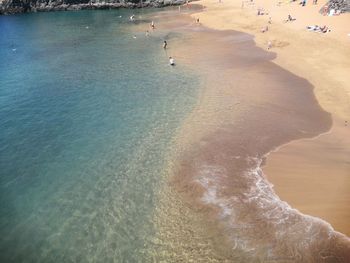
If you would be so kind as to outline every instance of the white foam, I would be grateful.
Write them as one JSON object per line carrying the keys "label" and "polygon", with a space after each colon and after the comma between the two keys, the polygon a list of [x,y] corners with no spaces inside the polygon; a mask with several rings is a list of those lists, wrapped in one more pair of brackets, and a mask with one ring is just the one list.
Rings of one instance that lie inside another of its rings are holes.
{"label": "white foam", "polygon": [[226,178],[226,170],[220,167],[206,165],[202,167],[201,171],[201,175],[195,180],[202,185],[206,190],[202,197],[202,201],[207,204],[215,205],[221,208],[221,218],[226,217],[232,215],[233,211],[229,206],[229,201],[223,198],[219,198],[217,194],[219,186],[216,180]]}
{"label": "white foam", "polygon": [[[228,232],[229,237],[232,241],[233,249],[240,249],[253,255],[258,247],[273,247],[265,250],[265,258],[276,256],[275,254],[289,246],[294,247],[296,251],[307,251],[312,248],[313,242],[316,242],[319,237],[321,229],[330,237],[334,232],[333,228],[326,222],[318,218],[301,214],[298,210],[292,208],[278,197],[273,190],[273,185],[267,181],[261,168],[262,158],[254,158],[245,160],[253,167],[242,175],[231,175],[242,178],[234,178],[240,180],[244,180],[248,183],[248,187],[235,195],[231,196],[224,195],[222,190],[227,190],[226,181],[230,179],[226,169],[223,167],[212,165],[200,165],[195,181],[204,187],[205,191],[201,199],[206,204],[216,206],[220,211],[219,216],[232,231]],[[268,225],[267,233],[268,237],[263,236],[261,227]],[[270,244],[265,242],[274,242]]]}

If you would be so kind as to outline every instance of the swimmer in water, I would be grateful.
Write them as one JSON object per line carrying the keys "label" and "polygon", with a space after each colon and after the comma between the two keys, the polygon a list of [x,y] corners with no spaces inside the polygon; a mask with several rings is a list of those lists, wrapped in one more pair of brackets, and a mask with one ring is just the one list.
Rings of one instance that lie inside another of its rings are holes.
{"label": "swimmer in water", "polygon": [[172,66],[176,65],[175,64],[175,60],[171,57],[169,57],[169,64]]}

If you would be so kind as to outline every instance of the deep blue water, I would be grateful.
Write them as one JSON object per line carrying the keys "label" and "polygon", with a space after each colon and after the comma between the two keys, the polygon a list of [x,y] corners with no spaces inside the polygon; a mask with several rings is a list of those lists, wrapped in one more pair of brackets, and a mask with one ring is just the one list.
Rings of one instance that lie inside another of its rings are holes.
{"label": "deep blue water", "polygon": [[[166,154],[171,146],[171,141],[182,121],[195,104],[198,88],[198,77],[188,69],[179,65],[173,68],[168,65],[167,57],[161,47],[161,34],[147,38],[141,30],[143,24],[128,22],[131,11],[125,10],[105,11],[57,12],[0,17],[0,262],[140,262],[146,257],[145,245],[152,236],[152,215],[158,183],[163,179]],[[136,14],[144,19],[145,29],[154,12],[137,10]]]}

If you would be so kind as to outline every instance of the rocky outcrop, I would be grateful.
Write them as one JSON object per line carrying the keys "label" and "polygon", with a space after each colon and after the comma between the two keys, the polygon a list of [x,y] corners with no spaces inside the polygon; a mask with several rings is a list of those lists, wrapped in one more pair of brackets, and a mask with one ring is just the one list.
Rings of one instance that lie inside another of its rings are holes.
{"label": "rocky outcrop", "polygon": [[334,11],[333,13],[337,15],[342,14],[340,13],[350,12],[350,0],[330,0],[320,9],[320,13],[321,13],[324,15],[329,15],[332,9]]}
{"label": "rocky outcrop", "polygon": [[154,7],[161,7],[171,5],[177,5],[182,4],[186,2],[186,0],[119,0],[109,0],[105,1],[93,0],[0,0],[0,14],[9,14],[29,12],[59,11],[75,10],[88,9],[106,9],[129,8]]}
{"label": "rocky outcrop", "polygon": [[339,10],[343,13],[344,12],[350,12],[350,0],[332,0],[328,2],[328,8],[330,9]]}

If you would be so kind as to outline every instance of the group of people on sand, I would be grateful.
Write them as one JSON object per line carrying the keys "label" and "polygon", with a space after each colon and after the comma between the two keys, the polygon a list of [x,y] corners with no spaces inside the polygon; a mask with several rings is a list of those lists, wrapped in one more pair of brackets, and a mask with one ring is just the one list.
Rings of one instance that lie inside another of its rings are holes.
{"label": "group of people on sand", "polygon": [[[328,26],[325,25],[321,27],[321,26],[316,25],[312,25],[310,26],[306,26],[307,30],[315,32],[324,33],[330,32],[331,31]],[[269,24],[272,24],[272,21],[270,16],[268,20],[268,25],[262,27],[260,31],[262,33],[268,32],[269,30]],[[257,10],[257,15],[259,16],[269,14],[263,8],[259,7]],[[296,19],[290,14],[288,14],[288,16],[286,20],[283,20],[284,23],[291,22],[295,21]],[[267,48],[268,50],[272,48],[273,45],[271,41],[268,41],[267,44]],[[306,1],[301,1],[302,5],[306,5]],[[317,4],[317,0],[313,0],[313,4]]]}
{"label": "group of people on sand", "polygon": [[[336,11],[336,8],[332,6],[333,10],[330,10],[329,3],[322,8],[323,12],[323,15],[327,15],[330,16],[335,15],[339,15],[341,12],[340,6]],[[316,25],[310,25],[312,26],[307,26],[307,30],[315,32],[324,33],[330,32],[331,31],[328,26],[324,25],[323,27]],[[270,13],[262,7],[258,7],[257,9],[256,7],[257,12],[257,16],[262,16],[267,15]],[[265,33],[269,31],[269,25],[273,23],[272,22],[271,17],[269,17],[267,25],[262,27],[260,30],[261,33]],[[297,19],[290,14],[289,13],[287,19],[283,20],[284,23],[291,22],[292,22],[296,20]],[[242,8],[244,7],[245,3],[249,3],[250,5],[254,5],[256,4],[254,0],[242,0]],[[307,0],[299,0],[301,6],[305,6],[307,4]],[[270,40],[267,43],[267,49],[271,49],[273,45]],[[318,1],[317,0],[313,0],[312,2],[315,6],[316,5]],[[290,0],[294,2],[298,0]],[[282,4],[282,1],[277,2]]]}
{"label": "group of people on sand", "polygon": [[324,25],[325,26],[321,27],[317,25],[313,25],[311,26],[307,26],[307,30],[320,33],[326,33],[331,31],[328,26]]}
{"label": "group of people on sand", "polygon": [[257,13],[258,16],[264,15],[268,15],[269,14],[268,11],[265,11],[264,8],[258,8]]}
{"label": "group of people on sand", "polygon": [[[325,25],[322,27],[321,27],[317,25],[312,25],[310,26],[306,26],[307,30],[321,33],[325,33],[330,32],[330,29]],[[296,18],[294,18],[289,14],[287,19],[283,21],[286,23],[289,22],[292,22],[296,20]]]}

